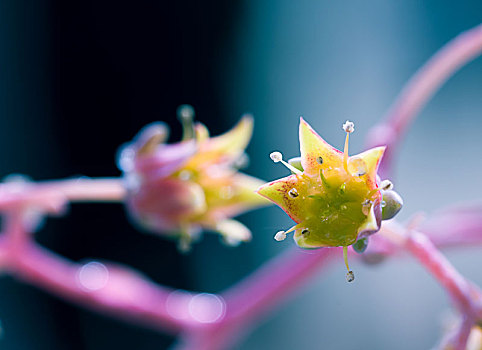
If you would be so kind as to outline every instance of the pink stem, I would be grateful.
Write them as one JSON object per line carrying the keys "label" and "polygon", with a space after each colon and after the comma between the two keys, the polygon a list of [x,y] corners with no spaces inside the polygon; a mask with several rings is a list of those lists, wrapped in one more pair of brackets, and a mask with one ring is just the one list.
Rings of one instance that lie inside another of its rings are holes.
{"label": "pink stem", "polygon": [[125,196],[125,190],[121,179],[117,178],[100,178],[94,179],[82,178],[76,179],[48,181],[38,183],[22,182],[6,183],[0,184],[0,210],[9,210],[13,208],[24,207],[30,206],[43,208],[50,212],[58,212],[69,201],[97,201],[117,202],[122,200]]}
{"label": "pink stem", "polygon": [[462,314],[469,313],[477,313],[477,308],[473,301],[473,295],[474,291],[472,287],[467,281],[440,252],[424,234],[416,231],[411,231],[407,236],[405,246],[446,290]]}
{"label": "pink stem", "polygon": [[[428,218],[420,223],[416,228],[420,232],[427,236],[434,245],[438,248],[449,248],[478,245],[482,244],[482,203],[473,204],[457,205],[449,207],[434,213]],[[387,239],[385,232],[394,232],[398,235],[403,235],[406,230],[406,228],[395,220],[383,222],[381,230],[378,234],[372,236],[367,250],[363,255],[365,260],[370,261],[397,254],[400,250],[401,246]]]}
{"label": "pink stem", "polygon": [[227,302],[228,310],[226,317],[230,322],[236,322],[243,320],[244,323],[256,316],[257,312],[263,312],[271,308],[292,293],[295,288],[308,279],[322,267],[326,266],[333,258],[337,257],[341,260],[341,250],[336,248],[328,248],[311,251],[303,250],[299,248],[292,248],[274,258],[256,271],[247,278],[235,285],[222,294]]}
{"label": "pink stem", "polygon": [[464,65],[481,54],[482,50],[482,24],[461,34],[447,44],[422,67],[416,73],[404,88],[394,103],[390,108],[383,122],[375,126],[367,136],[367,143],[369,147],[387,145],[387,149],[378,172],[385,177],[389,175],[393,154],[397,145],[408,127],[415,117],[438,89],[442,86],[445,81]]}
{"label": "pink stem", "polygon": [[115,265],[103,264],[96,262],[94,266],[73,263],[38,246],[29,240],[29,236],[25,229],[25,223],[26,219],[21,210],[8,212],[5,216],[4,233],[0,238],[0,260],[2,267],[20,279],[45,290],[62,298],[100,312],[113,315],[131,322],[136,322],[155,329],[169,330],[175,332],[182,330],[196,329],[205,326],[203,319],[199,320],[191,310],[200,308],[209,309],[220,305],[212,305],[212,299],[199,298],[199,294],[177,291],[154,284],[138,273],[130,269]]}
{"label": "pink stem", "polygon": [[[11,269],[18,278],[65,299],[96,311],[112,315],[131,322],[136,322],[152,328],[175,331],[195,325],[196,321],[189,317],[189,313],[181,308],[174,312],[188,316],[183,319],[177,319],[168,312],[167,303],[169,296],[173,291],[164,287],[160,287],[129,270],[114,266],[105,265],[108,276],[105,286],[96,290],[90,290],[82,286],[78,278],[82,265],[73,263],[36,246],[29,244],[17,257]],[[182,307],[187,307],[185,302]]]}
{"label": "pink stem", "polygon": [[462,318],[460,325],[444,339],[439,349],[444,350],[448,349],[461,350],[465,350],[470,333],[473,326],[481,312],[480,300],[482,299],[482,295],[479,289],[466,280],[440,252],[424,234],[416,231],[409,231],[405,242],[405,246],[438,281],[450,295],[456,307],[458,308]]}
{"label": "pink stem", "polygon": [[251,321],[272,309],[288,296],[303,283],[338,256],[341,260],[341,249],[328,248],[311,251],[302,250],[298,248],[291,248],[282,254],[274,258],[242,281],[230,288],[222,294],[226,302],[226,314],[223,320],[209,331],[202,334],[189,334],[184,341],[180,343],[178,350],[183,349],[215,350],[229,348],[240,335],[240,331],[246,331],[249,327]]}

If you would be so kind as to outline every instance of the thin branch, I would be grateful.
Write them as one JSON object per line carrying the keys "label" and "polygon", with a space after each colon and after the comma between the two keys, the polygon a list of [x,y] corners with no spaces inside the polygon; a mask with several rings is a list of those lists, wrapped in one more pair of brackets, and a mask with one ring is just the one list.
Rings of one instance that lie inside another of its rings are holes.
{"label": "thin branch", "polygon": [[283,300],[292,295],[294,290],[311,278],[314,273],[319,273],[321,267],[326,267],[338,254],[341,258],[341,250],[333,248],[308,251],[297,248],[289,248],[283,253],[275,257],[242,281],[221,294],[226,302],[226,315],[219,323],[200,332],[186,334],[177,346],[175,350],[187,350],[191,349],[202,350],[216,350],[229,348],[242,334],[249,331],[253,320],[270,311]]}
{"label": "thin branch", "polygon": [[[428,237],[433,244],[438,248],[452,248],[470,246],[478,246],[482,244],[482,203],[467,203],[448,207],[435,212],[425,219],[416,227],[417,231],[421,232]],[[370,237],[370,243],[367,250],[362,256],[369,261],[379,259],[397,254],[401,251],[403,243],[399,241],[397,245],[393,241],[394,236],[401,236],[408,229],[396,220],[389,220],[382,223],[381,231],[377,234]]]}
{"label": "thin branch", "polygon": [[36,183],[26,182],[10,182],[0,184],[0,210],[9,210],[15,208],[24,208],[28,206],[43,209],[48,212],[59,212],[68,201],[85,202],[117,202],[122,201],[125,196],[125,191],[121,178],[98,178],[94,179],[86,178],[64,180],[48,181]]}
{"label": "thin branch", "polygon": [[482,53],[482,24],[457,36],[436,53],[423,67],[418,70],[401,92],[381,123],[373,127],[366,139],[369,147],[384,145],[388,146],[378,172],[385,178],[389,175],[394,153],[406,130],[416,116],[439,88],[459,69]]}
{"label": "thin branch", "polygon": [[209,309],[214,307],[209,298],[199,298],[199,294],[173,290],[157,285],[135,271],[118,265],[97,263],[92,266],[74,263],[54,254],[30,241],[19,237],[27,237],[22,220],[21,212],[15,212],[15,215],[9,214],[5,221],[5,228],[0,240],[0,256],[3,268],[25,282],[32,284],[62,298],[99,312],[106,313],[131,322],[139,323],[151,328],[176,332],[182,330],[199,328],[204,326],[203,319],[199,320],[192,311],[201,302],[201,307]]}
{"label": "thin branch", "polygon": [[475,307],[472,301],[472,287],[467,281],[440,252],[424,234],[416,231],[412,231],[407,236],[406,247],[432,275],[444,288],[449,294],[458,308],[463,313],[470,311],[474,311]]}
{"label": "thin branch", "polygon": [[271,308],[292,293],[294,289],[302,283],[308,280],[314,273],[319,272],[321,267],[324,267],[331,262],[336,255],[341,259],[341,250],[336,248],[324,248],[312,251],[299,249],[301,248],[289,248],[285,252],[274,258],[249,276],[229,289],[223,294],[228,306],[226,318],[231,321],[238,320],[246,321],[253,318],[257,314]]}
{"label": "thin branch", "polygon": [[178,331],[196,323],[189,316],[187,309],[189,302],[183,304],[175,313],[186,315],[185,319],[177,319],[170,314],[167,307],[169,298],[173,290],[158,286],[130,270],[113,265],[105,264],[106,271],[108,275],[102,288],[91,290],[83,286],[79,279],[79,274],[83,265],[70,262],[34,245],[29,245],[16,260],[11,268],[15,276],[22,280],[45,290],[62,298],[96,311],[112,315],[128,321],[142,324],[151,328],[163,330]]}
{"label": "thin branch", "polygon": [[454,303],[462,314],[476,315],[479,309],[477,302],[482,299],[482,296],[479,290],[460,274],[431,241],[426,235],[416,230],[409,227],[408,229],[398,224],[392,222],[381,230],[379,234],[383,237],[388,238],[393,244],[406,249],[418,259],[418,260],[444,288],[451,297]]}

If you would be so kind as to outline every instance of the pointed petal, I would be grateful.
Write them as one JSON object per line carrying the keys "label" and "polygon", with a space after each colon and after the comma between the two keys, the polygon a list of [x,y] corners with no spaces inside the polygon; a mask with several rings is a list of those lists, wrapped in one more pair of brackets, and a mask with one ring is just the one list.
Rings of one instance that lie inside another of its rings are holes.
{"label": "pointed petal", "polygon": [[303,118],[300,118],[299,137],[300,141],[301,163],[305,173],[312,176],[314,175],[318,175],[322,166],[317,159],[321,157],[324,168],[329,167],[337,168],[342,166],[343,158],[343,153],[331,146],[319,136]]}
{"label": "pointed petal", "polygon": [[357,155],[350,157],[350,162],[354,159],[358,158],[363,160],[366,166],[366,177],[368,185],[371,189],[376,187],[376,178],[378,167],[385,151],[386,147],[382,146],[383,147],[378,147],[370,149]]}
{"label": "pointed petal", "polygon": [[231,130],[224,134],[216,137],[210,138],[201,143],[199,152],[190,160],[187,166],[192,168],[196,168],[213,164],[220,163],[232,162],[242,154],[251,139],[253,127],[253,118],[250,116],[243,116],[236,126]]}
{"label": "pointed petal", "polygon": [[141,131],[136,135],[134,143],[137,150],[137,154],[140,155],[142,154],[147,155],[153,153],[158,145],[165,142],[169,135],[169,127],[165,123],[161,122],[156,122],[148,125],[141,129]]}
{"label": "pointed petal", "polygon": [[[287,213],[295,222],[299,223],[305,219],[309,215],[307,206],[304,203],[303,197],[308,193],[304,182],[300,180],[300,175],[290,175],[290,176],[268,183],[260,187],[257,192],[262,196],[268,199],[277,205]],[[294,198],[289,195],[291,189],[297,190],[296,191],[297,196]]]}
{"label": "pointed petal", "polygon": [[206,152],[216,152],[229,155],[237,155],[243,152],[247,146],[251,138],[252,134],[254,121],[252,116],[245,114],[234,128],[222,135],[210,139],[208,144],[207,144],[200,150]]}
{"label": "pointed petal", "polygon": [[264,198],[255,191],[265,182],[258,179],[241,173],[237,173],[237,174],[233,176],[232,182],[235,190],[235,198],[233,198],[237,206],[244,207],[247,211],[247,208],[251,208],[268,205],[271,203]]}
{"label": "pointed petal", "polygon": [[358,235],[359,235],[365,232],[374,232],[378,231],[379,228],[375,213],[375,205],[372,205],[366,219],[358,229]]}
{"label": "pointed petal", "polygon": [[[155,151],[151,154],[141,154],[135,157],[133,161],[134,170],[145,176],[167,177],[185,165],[198,149],[195,141],[191,140],[174,144],[162,144],[157,146]],[[122,151],[120,158],[129,156],[129,152]],[[125,151],[130,151],[127,147]],[[130,169],[122,169],[127,171]],[[121,163],[122,159],[118,161]]]}
{"label": "pointed petal", "polygon": [[208,217],[205,218],[205,221],[212,222],[239,215],[250,210],[269,205],[271,203],[254,191],[265,182],[258,179],[241,173],[238,173],[229,177],[212,179],[203,181],[203,187],[205,190],[209,208]]}

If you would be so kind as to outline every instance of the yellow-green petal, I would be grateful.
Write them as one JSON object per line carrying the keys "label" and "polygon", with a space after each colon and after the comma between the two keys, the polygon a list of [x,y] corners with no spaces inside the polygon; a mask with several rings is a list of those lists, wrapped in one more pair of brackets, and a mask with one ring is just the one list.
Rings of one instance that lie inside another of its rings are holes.
{"label": "yellow-green petal", "polygon": [[308,123],[302,118],[300,120],[299,135],[300,143],[301,163],[305,174],[312,176],[318,175],[321,168],[333,167],[334,168],[342,167],[343,157],[343,153],[333,147],[323,140],[323,138],[316,133]]}
{"label": "yellow-green petal", "polygon": [[262,196],[268,199],[277,205],[287,213],[292,219],[298,223],[304,220],[309,213],[304,200],[309,195],[307,185],[306,179],[299,175],[290,175],[290,176],[268,183],[260,187],[257,192]]}
{"label": "yellow-green petal", "polygon": [[254,123],[252,116],[243,116],[236,126],[226,133],[219,136],[206,139],[205,137],[207,130],[202,130],[202,127],[197,127],[198,136],[201,136],[203,142],[201,142],[199,151],[195,156],[191,158],[186,166],[188,168],[197,169],[211,165],[211,164],[222,163],[233,161],[243,153],[251,138]]}
{"label": "yellow-green petal", "polygon": [[350,157],[350,162],[354,159],[361,159],[364,161],[366,168],[366,180],[370,188],[376,188],[376,177],[379,165],[384,153],[386,146],[381,146],[383,147],[378,147],[370,149],[357,155]]}

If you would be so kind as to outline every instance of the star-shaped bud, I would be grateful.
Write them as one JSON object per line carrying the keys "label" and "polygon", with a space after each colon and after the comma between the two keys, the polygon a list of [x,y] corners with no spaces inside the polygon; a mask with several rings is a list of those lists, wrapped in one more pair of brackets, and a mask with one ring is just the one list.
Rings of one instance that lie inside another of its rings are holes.
{"label": "star-shaped bud", "polygon": [[212,230],[221,234],[225,242],[231,245],[250,240],[251,236],[250,230],[240,223],[230,218],[244,212],[270,203],[254,192],[263,182],[238,171],[239,166],[245,163],[247,157],[244,151],[252,135],[253,121],[252,116],[244,116],[232,130],[220,136],[210,137],[206,126],[193,122],[194,112],[191,106],[183,105],[177,111],[184,128],[184,136],[181,142],[169,145],[164,143],[167,139],[168,129],[163,123],[156,123],[144,128],[132,142],[123,147],[119,160],[119,166],[124,172],[128,194],[126,203],[128,210],[135,222],[149,231],[172,237],[178,238],[180,250],[188,250],[192,241],[198,237],[202,229]]}
{"label": "star-shaped bud", "polygon": [[[274,162],[283,162],[291,171],[293,175],[262,185],[257,192],[281,207],[297,224],[282,234],[276,234],[275,240],[281,240],[290,232],[294,232],[294,239],[298,246],[305,248],[334,247],[340,246],[344,248],[345,261],[348,269],[347,256],[347,247],[379,230],[382,218],[383,194],[377,180],[377,169],[386,147],[377,147],[353,156],[348,156],[348,146],[349,136],[354,130],[354,124],[348,121],[343,125],[346,135],[344,152],[337,150],[326,142],[301,118],[299,132],[301,157],[285,162],[280,152],[273,152],[270,156]],[[347,279],[351,282],[355,277],[350,270]],[[391,191],[391,183],[383,182],[387,189]]]}

